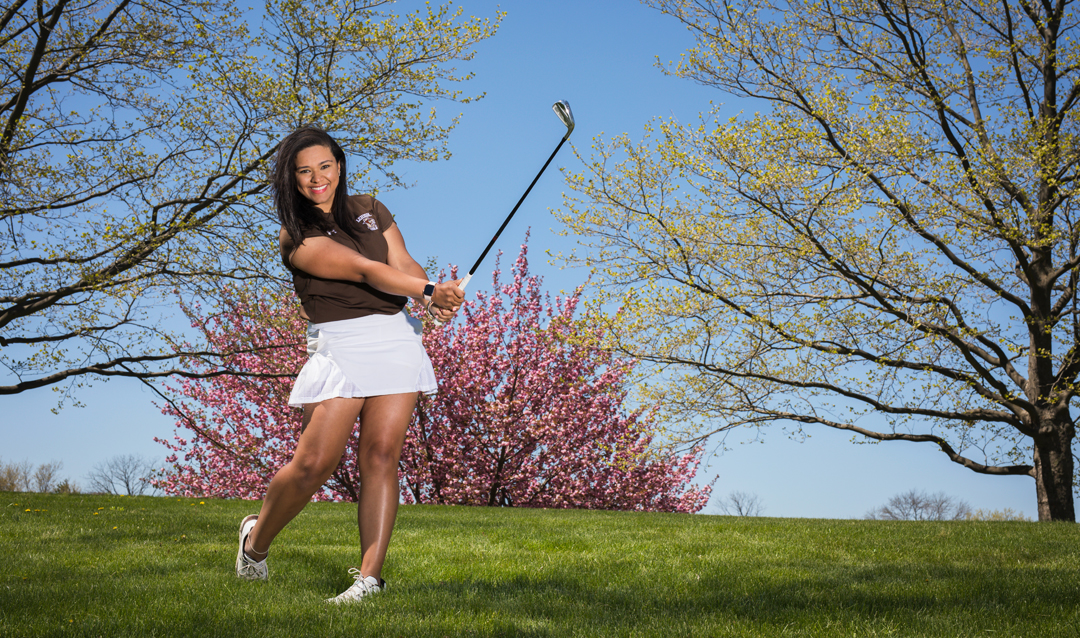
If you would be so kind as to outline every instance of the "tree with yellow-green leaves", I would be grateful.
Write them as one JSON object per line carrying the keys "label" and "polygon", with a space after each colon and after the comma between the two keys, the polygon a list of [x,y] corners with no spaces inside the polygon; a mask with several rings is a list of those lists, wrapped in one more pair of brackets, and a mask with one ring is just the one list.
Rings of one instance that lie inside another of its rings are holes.
{"label": "tree with yellow-green leaves", "polygon": [[926,442],[956,463],[983,474],[1033,476],[1040,520],[1074,521],[1075,427],[1072,412],[1080,370],[1080,217],[1077,108],[1080,97],[1080,21],[1072,2],[847,0],[808,2],[654,0],[650,4],[685,24],[697,44],[666,71],[738,98],[742,113],[727,120],[718,107],[690,125],[668,120],[651,123],[640,141],[624,136],[598,140],[583,172],[568,177],[574,191],[561,215],[586,246],[579,256],[603,287],[598,303],[621,307],[607,333],[611,349],[655,364],[665,384],[655,390],[697,424],[678,435],[696,441],[729,427],[780,425],[803,433],[822,426],[850,431],[860,440]]}
{"label": "tree with yellow-green leaves", "polygon": [[186,345],[164,318],[177,300],[208,302],[223,280],[254,285],[283,276],[276,248],[277,222],[267,192],[267,165],[283,136],[301,124],[317,124],[332,132],[349,154],[351,188],[398,184],[392,167],[401,160],[434,161],[447,155],[446,141],[457,119],[437,119],[432,103],[440,99],[468,102],[459,85],[471,77],[453,65],[472,58],[474,44],[494,34],[502,15],[490,20],[462,17],[462,10],[433,6],[405,16],[388,14],[385,0],[336,0],[317,7],[295,0],[268,0],[263,9],[241,10],[230,0],[12,0],[0,9],[0,328],[0,364],[6,373],[0,395],[51,385],[62,388],[92,376],[192,375],[182,357],[196,357],[211,367],[197,376],[221,373],[219,352]]}

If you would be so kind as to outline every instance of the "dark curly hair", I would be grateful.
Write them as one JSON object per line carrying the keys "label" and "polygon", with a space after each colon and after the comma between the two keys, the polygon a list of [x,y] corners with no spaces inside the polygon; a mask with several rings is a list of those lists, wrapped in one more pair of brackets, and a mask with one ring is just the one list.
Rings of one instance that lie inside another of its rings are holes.
{"label": "dark curly hair", "polygon": [[331,207],[331,213],[336,224],[347,232],[351,230],[348,202],[346,159],[343,150],[333,138],[323,130],[314,126],[303,126],[282,139],[274,162],[271,185],[279,220],[290,236],[295,247],[303,243],[303,230],[314,227],[327,232],[331,227],[324,215],[314,204],[299,192],[295,174],[297,153],[314,146],[326,146],[340,165],[340,176]]}

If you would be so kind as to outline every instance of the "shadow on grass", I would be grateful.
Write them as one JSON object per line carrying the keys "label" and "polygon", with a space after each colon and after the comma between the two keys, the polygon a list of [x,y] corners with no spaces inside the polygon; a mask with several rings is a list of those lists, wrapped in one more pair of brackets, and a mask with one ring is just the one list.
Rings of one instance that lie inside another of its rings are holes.
{"label": "shadow on grass", "polygon": [[[713,574],[691,583],[672,584],[644,580],[628,586],[582,587],[574,578],[554,576],[520,576],[497,582],[478,580],[411,585],[398,592],[405,599],[399,613],[424,615],[433,631],[460,629],[459,621],[443,623],[428,603],[444,603],[475,618],[501,618],[500,628],[480,632],[475,635],[554,635],[599,633],[620,635],[638,630],[683,628],[690,634],[710,635],[724,627],[745,629],[753,635],[771,635],[774,631],[854,628],[887,627],[904,635],[972,635],[1014,627],[1021,636],[1080,636],[1080,610],[1075,582],[1062,578],[1060,572],[1044,569],[1003,570],[989,581],[985,569],[947,567],[935,568],[850,567],[827,574],[794,573],[784,576],[743,573]],[[1040,582],[1038,599],[1032,595],[1034,582]],[[422,601],[421,605],[410,604],[410,597]]]}

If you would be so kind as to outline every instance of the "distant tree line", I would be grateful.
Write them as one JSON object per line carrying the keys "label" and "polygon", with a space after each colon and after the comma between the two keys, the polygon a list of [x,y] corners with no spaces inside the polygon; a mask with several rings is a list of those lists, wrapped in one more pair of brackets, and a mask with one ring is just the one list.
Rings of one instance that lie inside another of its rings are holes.
{"label": "distant tree line", "polygon": [[27,460],[19,462],[7,462],[0,459],[0,491],[13,492],[66,493],[78,492],[76,485],[67,479],[59,479],[59,472],[62,468],[62,462],[52,461],[35,466]]}
{"label": "distant tree line", "polygon": [[[158,490],[151,483],[155,470],[151,462],[136,454],[117,455],[95,466],[87,476],[87,487],[86,492],[135,496],[156,494]],[[59,461],[52,461],[35,466],[27,460],[19,462],[6,462],[0,459],[0,492],[27,492],[69,494],[84,492],[74,480],[59,477],[63,464]]]}
{"label": "distant tree line", "polygon": [[869,520],[918,521],[976,520],[987,521],[1026,521],[1031,520],[1019,512],[1015,512],[1010,508],[999,510],[974,510],[964,501],[940,492],[929,494],[923,491],[913,489],[891,497],[887,503],[866,513],[865,518]]}

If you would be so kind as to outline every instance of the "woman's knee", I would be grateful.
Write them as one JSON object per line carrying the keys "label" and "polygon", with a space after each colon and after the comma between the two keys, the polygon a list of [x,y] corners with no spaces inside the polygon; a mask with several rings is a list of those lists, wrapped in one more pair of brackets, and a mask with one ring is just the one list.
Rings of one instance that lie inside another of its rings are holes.
{"label": "woman's knee", "polygon": [[290,464],[294,473],[295,480],[302,485],[312,486],[316,489],[324,484],[336,468],[339,460],[325,455],[305,455],[301,456],[294,456]]}
{"label": "woman's knee", "polygon": [[359,449],[358,460],[364,470],[377,471],[391,469],[396,473],[401,451],[400,446],[394,441],[376,440]]}

